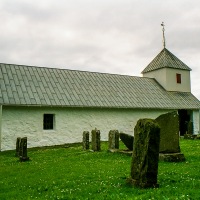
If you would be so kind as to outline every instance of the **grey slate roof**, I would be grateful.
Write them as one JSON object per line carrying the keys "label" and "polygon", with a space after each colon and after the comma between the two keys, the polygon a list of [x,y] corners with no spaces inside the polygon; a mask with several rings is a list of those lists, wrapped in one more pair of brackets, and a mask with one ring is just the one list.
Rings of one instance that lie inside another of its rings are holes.
{"label": "grey slate roof", "polygon": [[191,93],[175,92],[168,92],[157,83],[155,79],[122,75],[88,72],[62,69],[35,67],[7,64],[0,64],[0,105],[10,105],[57,106],[80,107],[94,107],[117,108],[141,108],[176,109],[200,109],[200,103]]}
{"label": "grey slate roof", "polygon": [[163,68],[170,68],[186,70],[191,71],[191,69],[179,59],[168,50],[165,47],[149,64],[142,72],[143,73],[149,72],[152,71]]}

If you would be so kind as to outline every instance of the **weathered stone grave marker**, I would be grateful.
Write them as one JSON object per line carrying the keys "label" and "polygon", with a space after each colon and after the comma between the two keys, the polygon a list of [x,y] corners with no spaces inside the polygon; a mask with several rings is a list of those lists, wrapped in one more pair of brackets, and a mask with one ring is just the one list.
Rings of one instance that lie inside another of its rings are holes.
{"label": "weathered stone grave marker", "polygon": [[92,135],[92,150],[95,151],[100,151],[101,150],[100,141],[100,130],[95,129],[91,131]]}
{"label": "weathered stone grave marker", "polygon": [[179,117],[177,113],[178,112],[170,112],[172,113],[167,113],[159,116],[156,120],[158,123],[161,129],[160,134],[160,147],[159,152],[162,153],[175,153],[180,152],[179,139]]}
{"label": "weathered stone grave marker", "polygon": [[108,147],[110,149],[108,150],[119,149],[119,131],[117,130],[110,130],[108,135],[109,141],[108,140],[109,145]]}
{"label": "weathered stone grave marker", "polygon": [[158,187],[157,180],[158,169],[159,151],[160,132],[160,128],[156,121],[151,119],[140,119],[137,123],[134,129],[134,142],[132,158],[131,167],[131,177],[127,181],[132,184],[130,185],[141,187],[141,188]]}
{"label": "weathered stone grave marker", "polygon": [[84,131],[83,134],[83,150],[88,150],[89,148],[89,132],[88,131]]}
{"label": "weathered stone grave marker", "polygon": [[131,135],[123,133],[120,133],[120,138],[121,140],[125,145],[128,149],[130,151],[134,150],[133,149],[134,137]]}
{"label": "weathered stone grave marker", "polygon": [[30,160],[29,159],[29,157],[27,155],[27,137],[23,137],[25,138],[21,138],[19,152],[19,158],[21,162],[24,161]]}
{"label": "weathered stone grave marker", "polygon": [[20,149],[21,138],[19,136],[16,141],[16,151],[15,156],[18,157],[19,157],[19,153]]}
{"label": "weathered stone grave marker", "polygon": [[177,162],[184,161],[185,159],[184,155],[180,152],[179,137],[179,116],[177,112],[175,111],[173,112],[167,113],[159,116],[156,120],[160,127],[160,146],[159,150],[160,154],[160,160],[167,161]]}

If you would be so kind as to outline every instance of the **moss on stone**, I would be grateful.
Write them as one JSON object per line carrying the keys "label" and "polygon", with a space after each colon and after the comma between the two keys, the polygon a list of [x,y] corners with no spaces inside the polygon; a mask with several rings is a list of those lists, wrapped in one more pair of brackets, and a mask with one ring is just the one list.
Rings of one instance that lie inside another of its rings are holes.
{"label": "moss on stone", "polygon": [[159,116],[156,120],[160,127],[161,128],[160,133],[160,153],[178,153],[180,152],[179,137],[179,117],[177,112],[175,111],[173,112],[167,113]]}
{"label": "moss on stone", "polygon": [[108,136],[109,139],[108,144],[108,148],[111,149],[119,149],[119,131],[117,130],[110,130]]}
{"label": "moss on stone", "polygon": [[92,150],[95,151],[100,151],[101,150],[100,141],[100,130],[95,129],[91,131],[92,135]]}
{"label": "moss on stone", "polygon": [[134,141],[132,158],[131,167],[131,173],[132,183],[137,186],[144,188],[149,187],[156,187],[157,185],[158,162],[159,158],[159,150],[160,132],[160,128],[158,124],[155,120],[151,119],[140,119],[137,123],[134,130]]}

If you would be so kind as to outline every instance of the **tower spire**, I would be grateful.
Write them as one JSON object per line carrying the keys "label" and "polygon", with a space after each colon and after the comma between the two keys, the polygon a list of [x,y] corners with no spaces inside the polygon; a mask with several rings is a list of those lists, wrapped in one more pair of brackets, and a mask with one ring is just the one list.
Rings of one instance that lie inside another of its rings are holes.
{"label": "tower spire", "polygon": [[164,49],[166,45],[165,36],[165,30],[164,25],[165,27],[164,22],[162,22],[161,26],[163,27],[162,32],[163,30],[163,45]]}

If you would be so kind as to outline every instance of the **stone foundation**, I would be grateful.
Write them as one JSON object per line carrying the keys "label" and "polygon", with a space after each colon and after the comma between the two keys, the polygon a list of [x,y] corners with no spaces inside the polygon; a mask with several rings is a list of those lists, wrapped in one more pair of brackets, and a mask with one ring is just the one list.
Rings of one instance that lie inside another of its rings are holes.
{"label": "stone foundation", "polygon": [[185,159],[184,154],[180,153],[167,153],[169,154],[160,153],[159,155],[159,159],[160,161],[171,162],[181,162],[185,161]]}

